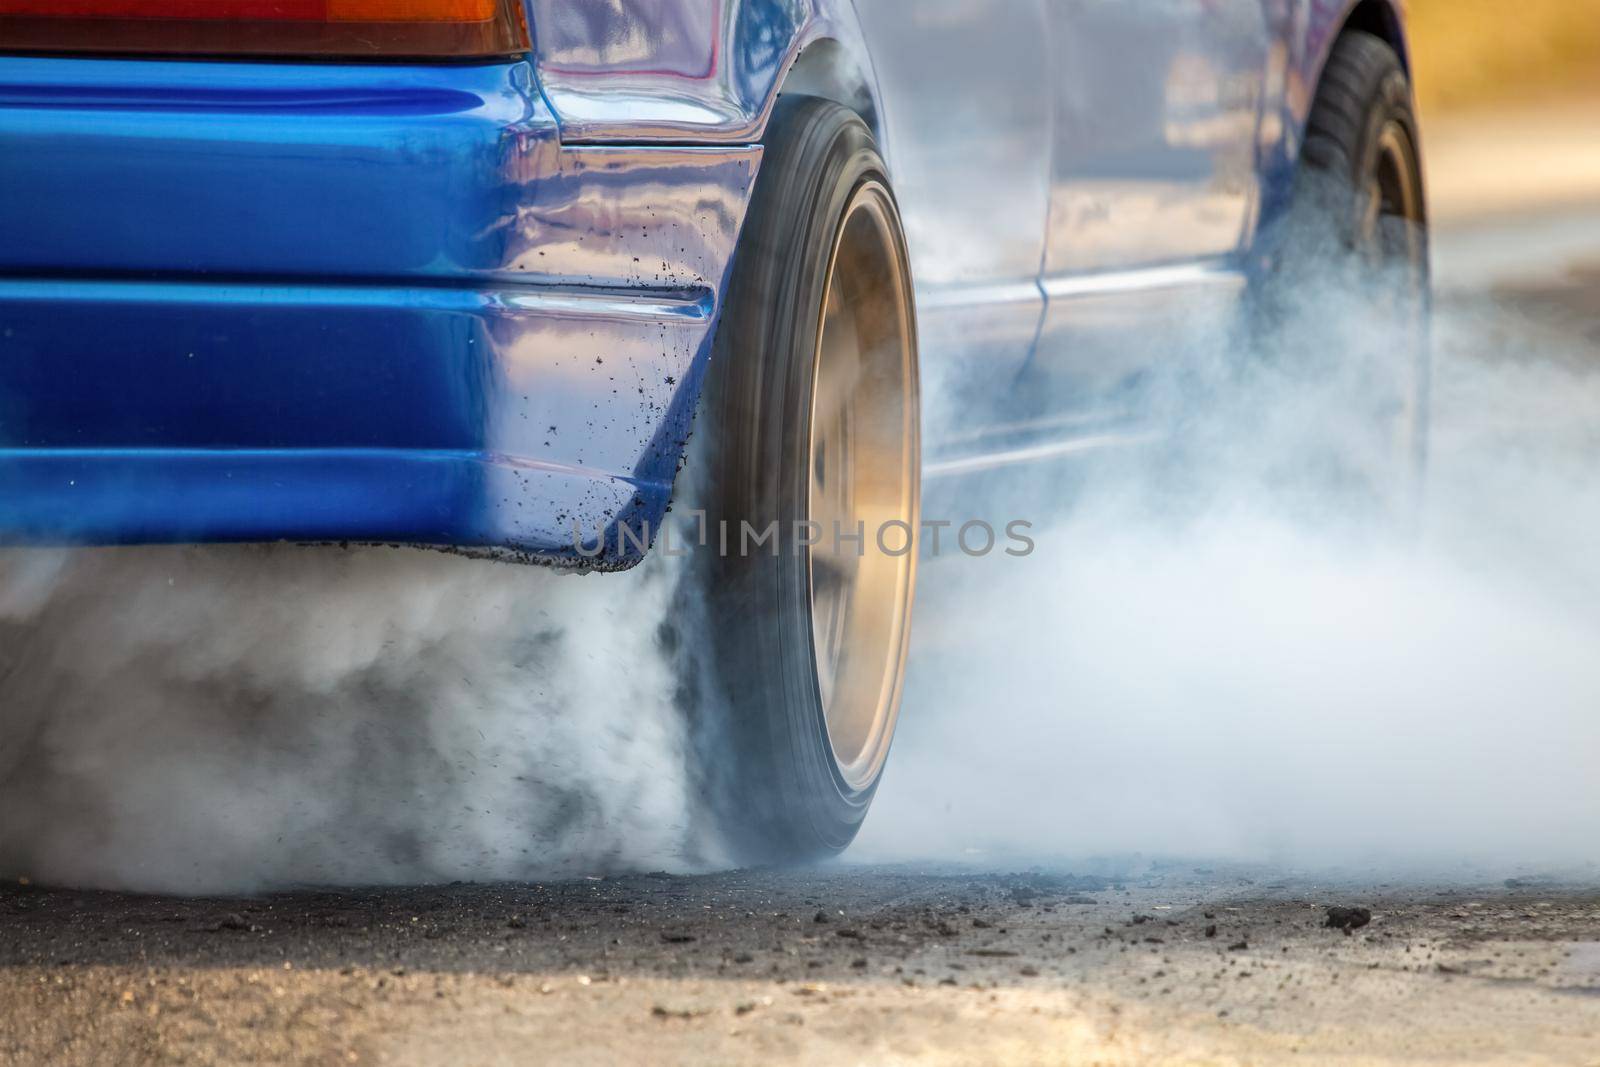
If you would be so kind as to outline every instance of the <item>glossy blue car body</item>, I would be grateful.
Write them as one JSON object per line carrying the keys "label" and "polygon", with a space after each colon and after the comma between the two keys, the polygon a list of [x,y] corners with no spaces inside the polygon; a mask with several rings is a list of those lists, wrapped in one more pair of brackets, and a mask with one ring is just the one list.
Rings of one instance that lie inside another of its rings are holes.
{"label": "glossy blue car body", "polygon": [[[1018,460],[1105,430],[1099,414],[996,405],[1032,376],[1069,377],[1083,398],[1102,398],[1138,366],[1139,345],[1096,345],[1165,308],[1192,322],[1194,303],[1225,306],[1270,259],[1272,225],[1285,204],[1311,99],[1332,38],[1352,20],[1403,47],[1398,10],[1378,0],[759,0],[527,0],[536,46],[530,55],[472,64],[299,63],[0,55],[0,537],[9,542],[96,543],[304,540],[386,541],[511,551],[544,561],[618,567],[637,560],[669,502],[760,158],[763,128],[778,92],[824,94],[860,111],[882,141],[909,231],[931,403],[1017,415],[962,424],[930,456],[932,474]],[[574,545],[574,528],[603,549],[590,559]]]}

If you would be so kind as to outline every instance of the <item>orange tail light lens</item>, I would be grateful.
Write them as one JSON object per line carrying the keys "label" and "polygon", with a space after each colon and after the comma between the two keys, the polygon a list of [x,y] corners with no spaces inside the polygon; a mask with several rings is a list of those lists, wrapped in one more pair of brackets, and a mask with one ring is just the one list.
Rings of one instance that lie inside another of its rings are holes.
{"label": "orange tail light lens", "polygon": [[530,48],[521,0],[0,0],[0,51],[125,53],[138,54],[464,58],[511,55]]}

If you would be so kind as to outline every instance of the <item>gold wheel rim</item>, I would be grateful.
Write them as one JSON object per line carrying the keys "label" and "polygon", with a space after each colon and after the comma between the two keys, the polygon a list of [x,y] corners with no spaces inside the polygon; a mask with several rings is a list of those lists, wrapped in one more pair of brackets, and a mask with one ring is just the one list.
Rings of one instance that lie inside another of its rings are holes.
{"label": "gold wheel rim", "polygon": [[860,791],[875,781],[886,757],[898,708],[915,579],[920,470],[915,329],[903,240],[887,188],[868,180],[856,188],[841,220],[830,256],[816,346],[809,430],[808,514],[818,541],[806,553],[813,660],[828,740],[839,775],[849,789]]}

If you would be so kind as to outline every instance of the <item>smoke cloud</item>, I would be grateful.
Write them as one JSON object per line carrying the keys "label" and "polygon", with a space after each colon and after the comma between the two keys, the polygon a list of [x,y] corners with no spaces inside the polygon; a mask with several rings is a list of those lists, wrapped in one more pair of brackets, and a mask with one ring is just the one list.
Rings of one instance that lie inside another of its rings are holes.
{"label": "smoke cloud", "polygon": [[1262,373],[1231,379],[1194,418],[1178,460],[1169,449],[1107,465],[1041,526],[1034,557],[926,566],[901,733],[876,809],[853,854],[857,859],[944,857],[1004,863],[1144,855],[1437,874],[1442,868],[1591,870],[1600,857],[1600,564],[1592,533],[1600,527],[1600,379],[1582,331],[1588,319],[1518,299],[1455,295],[1437,308],[1430,474],[1418,515],[1392,523],[1308,474],[1304,458],[1357,427],[1362,369],[1393,349],[1366,289],[1316,289],[1314,298],[1348,326],[1321,353],[1358,371],[1296,375],[1299,352],[1266,353]]}
{"label": "smoke cloud", "polygon": [[[1360,453],[1365,384],[1394,341],[1371,314],[1372,294],[1318,288],[1305,297],[1349,326],[1304,358],[1235,359],[1235,345],[1152,393],[1178,441],[929,491],[943,518],[1030,519],[1037,548],[1030,556],[946,554],[924,562],[900,740],[854,858],[1025,863],[1135,854],[1407,869],[1440,864],[1592,864],[1600,825],[1600,557],[1592,546],[1600,521],[1600,381],[1581,333],[1542,308],[1473,298],[1443,302],[1437,316],[1431,475],[1420,512],[1401,523],[1330,483],[1311,456]],[[0,875],[79,885],[187,892],[254,890],[289,885],[544,878],[644,869],[697,870],[726,862],[700,811],[672,635],[685,568],[658,554],[633,573],[581,577],[416,551],[234,546],[0,553]]]}
{"label": "smoke cloud", "polygon": [[657,638],[675,580],[664,558],[624,575],[583,576],[408,550],[219,546],[9,553],[0,603],[0,864],[5,874],[78,885],[184,892],[245,891],[299,884],[373,884],[584,876],[624,867],[681,870],[718,861],[692,816],[682,720],[672,701],[674,676]]}

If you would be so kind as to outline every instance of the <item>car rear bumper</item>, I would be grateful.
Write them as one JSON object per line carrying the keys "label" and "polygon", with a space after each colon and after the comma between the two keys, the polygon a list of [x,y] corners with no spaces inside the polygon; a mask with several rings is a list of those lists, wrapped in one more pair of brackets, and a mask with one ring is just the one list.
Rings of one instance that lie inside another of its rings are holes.
{"label": "car rear bumper", "polygon": [[525,63],[421,68],[0,58],[0,540],[93,543],[295,539],[374,540],[509,549],[548,559],[577,558],[573,530],[607,534],[597,565],[624,565],[637,556],[616,528],[657,529],[687,435],[721,292],[760,156],[758,147],[562,146]]}

